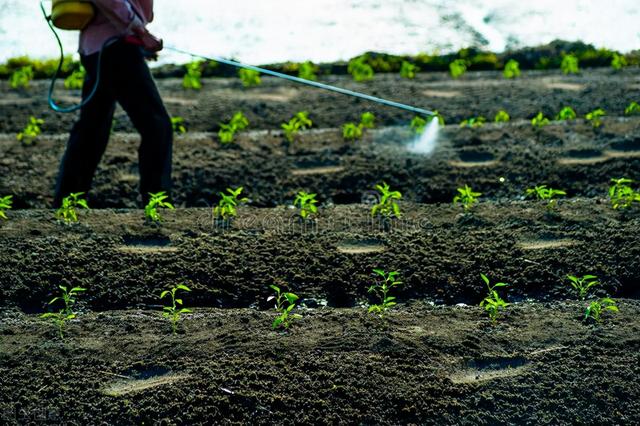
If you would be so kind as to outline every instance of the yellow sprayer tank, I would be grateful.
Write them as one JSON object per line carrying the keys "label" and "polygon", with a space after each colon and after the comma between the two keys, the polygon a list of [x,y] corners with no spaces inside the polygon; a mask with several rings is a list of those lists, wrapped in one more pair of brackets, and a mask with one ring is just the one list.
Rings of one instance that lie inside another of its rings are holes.
{"label": "yellow sprayer tank", "polygon": [[81,30],[85,28],[93,18],[95,14],[94,6],[89,1],[67,0],[52,0],[52,7],[51,20],[54,26],[61,29],[68,30]]}

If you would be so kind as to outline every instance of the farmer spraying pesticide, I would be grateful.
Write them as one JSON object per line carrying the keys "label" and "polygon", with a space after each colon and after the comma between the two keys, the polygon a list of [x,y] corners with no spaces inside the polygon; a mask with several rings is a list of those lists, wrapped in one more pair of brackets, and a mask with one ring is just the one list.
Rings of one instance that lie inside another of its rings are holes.
{"label": "farmer spraying pesticide", "polygon": [[[139,152],[140,188],[144,204],[148,201],[149,193],[168,192],[171,188],[172,141],[173,134],[171,122],[145,60],[145,55],[161,51],[164,43],[148,31],[145,26],[153,20],[153,0],[94,0],[90,2],[54,1],[51,18],[53,25],[66,29],[81,29],[79,47],[82,64],[86,71],[80,108],[80,117],[73,127],[61,162],[55,193],[54,206],[59,208],[63,198],[72,193],[88,192],[95,172],[109,140],[116,103],[122,106],[141,135]],[[51,101],[52,107],[61,112],[69,112],[58,107]]]}

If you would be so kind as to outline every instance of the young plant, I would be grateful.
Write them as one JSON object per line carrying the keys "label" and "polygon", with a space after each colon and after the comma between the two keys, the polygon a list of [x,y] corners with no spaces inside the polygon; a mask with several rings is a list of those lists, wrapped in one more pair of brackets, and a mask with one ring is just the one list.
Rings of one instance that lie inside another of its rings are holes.
{"label": "young plant", "polygon": [[40,126],[44,124],[44,120],[35,118],[36,117],[31,116],[28,123],[25,127],[17,136],[17,140],[28,146],[33,144],[41,133],[41,128]]}
{"label": "young plant", "polygon": [[294,200],[294,206],[300,207],[300,215],[302,219],[307,219],[316,214],[318,210],[316,205],[318,202],[316,199],[317,194],[313,193],[307,193],[303,191],[299,191]]}
{"label": "young plant", "polygon": [[630,184],[634,182],[631,179],[623,178],[611,179],[612,184],[609,189],[609,196],[613,210],[624,209],[631,207],[634,202],[640,202],[640,193],[633,189]]}
{"label": "young plant", "polygon": [[213,209],[213,213],[215,217],[219,217],[223,220],[227,220],[233,217],[237,217],[237,206],[241,203],[247,202],[249,198],[239,198],[239,197],[243,190],[243,187],[239,187],[234,190],[227,188],[227,194],[221,192],[220,195],[222,197],[219,201],[217,206]]}
{"label": "young plant", "polygon": [[624,113],[627,117],[628,116],[636,114],[640,114],[640,104],[634,101],[632,101],[625,109]]}
{"label": "young plant", "polygon": [[401,67],[400,74],[402,78],[413,79],[414,79],[417,73],[420,70],[419,67],[407,61],[403,61]]}
{"label": "young plant", "polygon": [[367,292],[375,294],[381,302],[378,304],[373,304],[369,306],[368,311],[370,313],[377,313],[382,319],[387,311],[397,304],[395,301],[397,297],[389,296],[389,292],[394,288],[403,284],[397,278],[399,274],[396,270],[388,273],[380,269],[373,269],[373,272],[379,276],[381,280],[370,287]]}
{"label": "young plant", "polygon": [[466,73],[467,69],[467,63],[465,60],[461,59],[457,59],[455,60],[449,64],[450,73],[452,77],[452,78],[456,79],[460,77]]}
{"label": "young plant", "polygon": [[343,138],[346,140],[353,140],[360,139],[363,134],[363,130],[361,126],[354,123],[347,123],[343,125],[342,130]]}
{"label": "young plant", "polygon": [[175,133],[183,134],[187,132],[187,130],[184,123],[184,119],[181,117],[171,117],[171,121],[174,134]]}
{"label": "young plant", "polygon": [[494,121],[495,123],[508,122],[510,121],[510,116],[506,111],[502,110],[500,110],[495,116]]}
{"label": "young plant", "polygon": [[533,188],[526,189],[526,197],[533,197],[539,200],[543,200],[547,201],[546,207],[550,212],[557,203],[556,196],[562,196],[566,195],[566,191],[549,188],[545,185],[540,185]]}
{"label": "young plant", "polygon": [[515,59],[510,59],[505,65],[505,67],[503,73],[504,77],[508,79],[512,79],[520,76],[521,73],[518,61],[514,60]]}
{"label": "young plant", "polygon": [[412,120],[410,124],[411,129],[417,134],[423,134],[427,126],[433,119],[437,119],[439,125],[444,127],[445,123],[444,117],[435,109],[434,115],[424,118],[421,116],[415,116]]}
{"label": "young plant", "polygon": [[363,134],[363,130],[366,128],[371,129],[375,127],[375,115],[370,112],[366,112],[362,114],[360,123],[357,124],[353,123],[347,123],[342,127],[343,135],[344,140],[353,140],[360,139]]}
{"label": "young plant", "polygon": [[272,324],[272,329],[275,330],[280,327],[287,329],[290,327],[292,321],[296,319],[302,318],[302,316],[298,314],[293,314],[292,311],[296,306],[296,301],[300,298],[296,295],[289,292],[283,292],[277,285],[270,285],[270,288],[275,291],[275,295],[269,296],[267,301],[275,300],[275,309],[278,315],[274,320]]}
{"label": "young plant", "polygon": [[627,66],[627,61],[625,57],[617,53],[614,53],[612,59],[611,63],[611,67],[615,70],[618,71]]}
{"label": "young plant", "polygon": [[401,216],[401,211],[399,206],[395,200],[399,200],[403,197],[400,191],[391,191],[390,187],[385,181],[380,184],[376,184],[375,188],[379,193],[379,202],[371,208],[371,213],[372,217],[379,216],[385,219],[393,217],[400,218]]}
{"label": "young plant", "polygon": [[609,298],[603,298],[598,300],[591,302],[586,309],[585,312],[584,320],[592,319],[598,324],[602,322],[601,315],[606,311],[618,312],[619,310],[616,303],[613,299]]}
{"label": "young plant", "polygon": [[249,122],[242,112],[236,112],[229,122],[230,123],[220,123],[220,129],[218,135],[222,144],[227,144],[233,142],[235,135],[240,131],[245,129],[249,126]]}
{"label": "young plant", "polygon": [[1,197],[0,200],[0,218],[5,219],[3,220],[8,220],[8,218],[6,215],[6,211],[11,209],[12,208],[13,200],[13,196],[11,195],[6,195],[8,196]]}
{"label": "young plant", "polygon": [[13,72],[10,78],[10,87],[13,89],[17,89],[21,88],[25,89],[29,88],[31,80],[33,80],[34,76],[33,69],[31,65],[21,67]]}
{"label": "young plant", "polygon": [[171,321],[173,335],[177,334],[177,324],[182,314],[191,313],[191,310],[183,307],[183,300],[180,298],[176,298],[176,294],[178,290],[181,290],[189,292],[191,291],[188,287],[182,284],[179,284],[168,290],[163,291],[160,296],[160,300],[168,296],[171,296],[171,306],[163,306],[163,316]]}
{"label": "young plant", "polygon": [[579,62],[576,56],[572,54],[567,54],[569,55],[564,55],[561,64],[561,70],[565,75],[572,74],[579,74]]}
{"label": "young plant", "polygon": [[149,193],[149,201],[145,207],[145,218],[149,221],[155,223],[161,222],[162,218],[158,210],[159,208],[174,209],[174,207],[168,200],[169,196],[163,191],[156,193]]}
{"label": "young plant", "polygon": [[454,205],[459,203],[463,205],[465,212],[470,211],[474,204],[478,202],[478,199],[483,193],[475,192],[467,185],[462,188],[457,188],[458,194],[454,197],[453,202]]}
{"label": "young plant", "polygon": [[561,121],[566,121],[573,120],[577,117],[575,112],[571,107],[567,106],[566,106],[561,109],[561,111],[556,115],[555,119]]}
{"label": "young plant", "polygon": [[486,118],[482,116],[477,116],[479,117],[472,117],[464,120],[460,123],[460,127],[477,128],[483,127],[486,122]]}
{"label": "young plant", "polygon": [[202,87],[201,79],[202,75],[202,71],[203,61],[195,61],[185,65],[186,72],[183,78],[183,88],[185,89],[200,90]]}
{"label": "young plant", "polygon": [[581,277],[571,276],[573,275],[566,275],[569,281],[571,286],[577,291],[580,299],[583,300],[586,298],[591,288],[600,284],[597,277],[592,275],[585,275]]}
{"label": "young plant", "polygon": [[353,77],[356,82],[362,82],[372,80],[374,76],[374,71],[372,67],[367,62],[366,57],[362,56],[361,57],[355,58],[350,61],[348,65],[348,71]]}
{"label": "young plant", "polygon": [[64,286],[58,286],[61,291],[61,295],[53,298],[48,304],[50,307],[60,301],[64,302],[64,307],[57,312],[42,313],[41,318],[51,320],[58,328],[59,335],[61,339],[64,338],[64,328],[67,321],[76,318],[76,314],[73,310],[73,306],[75,305],[78,294],[87,290],[84,288],[76,287],[69,290]]}
{"label": "young plant", "polygon": [[585,117],[592,125],[593,128],[599,128],[602,124],[601,118],[605,116],[607,114],[606,113],[603,109],[599,108],[597,109],[592,111],[586,114]]}
{"label": "young plant", "polygon": [[238,74],[244,87],[251,87],[260,85],[261,83],[260,73],[257,71],[243,68],[239,70]]}
{"label": "young plant", "polygon": [[80,66],[78,69],[73,71],[64,81],[64,85],[65,89],[70,90],[78,90],[83,88],[84,81],[86,74],[84,67]]}
{"label": "young plant", "polygon": [[531,121],[532,126],[537,129],[541,128],[550,124],[550,120],[544,116],[542,112],[539,112]]}
{"label": "young plant", "polygon": [[497,283],[491,286],[490,281],[486,275],[480,274],[488,289],[488,295],[484,298],[480,304],[481,307],[484,307],[488,314],[492,324],[496,324],[496,323],[501,311],[505,309],[510,304],[505,302],[499,295],[496,288],[509,286],[505,283]]}
{"label": "young plant", "polygon": [[317,81],[317,68],[311,61],[307,61],[300,64],[298,71],[298,77],[301,78],[312,81]]}
{"label": "young plant", "polygon": [[288,122],[281,125],[281,127],[284,131],[285,136],[288,142],[292,143],[294,140],[294,136],[301,130],[305,130],[313,125],[312,121],[308,118],[308,113],[303,111],[296,113],[294,117]]}
{"label": "young plant", "polygon": [[58,219],[62,220],[66,223],[76,222],[78,221],[78,217],[76,209],[79,208],[89,209],[88,202],[83,198],[79,198],[85,193],[81,192],[76,193],[71,193],[68,197],[63,198],[61,207],[57,210],[55,214]]}

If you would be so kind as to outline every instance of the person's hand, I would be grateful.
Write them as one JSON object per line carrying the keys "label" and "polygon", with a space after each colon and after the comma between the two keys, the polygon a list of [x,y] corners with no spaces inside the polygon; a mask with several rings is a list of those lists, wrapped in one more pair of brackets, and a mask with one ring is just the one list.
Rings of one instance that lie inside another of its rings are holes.
{"label": "person's hand", "polygon": [[143,29],[136,32],[136,36],[140,39],[142,43],[142,47],[149,52],[154,53],[161,51],[163,48],[163,40],[156,37],[147,30]]}

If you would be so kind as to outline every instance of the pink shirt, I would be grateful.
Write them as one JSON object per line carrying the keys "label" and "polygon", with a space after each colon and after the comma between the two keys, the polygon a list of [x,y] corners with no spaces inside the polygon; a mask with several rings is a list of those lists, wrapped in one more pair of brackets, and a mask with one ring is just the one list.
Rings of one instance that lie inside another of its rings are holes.
{"label": "pink shirt", "polygon": [[85,29],[81,31],[79,43],[79,52],[83,55],[89,55],[98,52],[106,41],[115,36],[121,36],[132,35],[134,29],[140,29],[153,20],[153,0],[91,0],[95,7],[96,11],[95,17]]}

